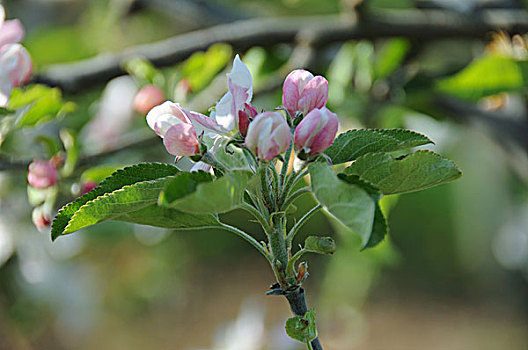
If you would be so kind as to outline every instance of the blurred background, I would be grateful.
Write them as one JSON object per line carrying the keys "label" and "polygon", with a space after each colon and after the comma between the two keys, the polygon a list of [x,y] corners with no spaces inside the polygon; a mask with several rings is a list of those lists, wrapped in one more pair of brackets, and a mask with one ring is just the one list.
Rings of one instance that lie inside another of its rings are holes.
{"label": "blurred background", "polygon": [[[246,243],[226,231],[177,232],[110,221],[51,242],[48,229],[38,231],[32,223],[27,191],[27,162],[36,157],[46,158],[46,145],[75,143],[79,156],[75,170],[60,182],[56,208],[73,199],[86,186],[101,179],[116,168],[142,161],[174,162],[132,104],[137,90],[150,82],[163,89],[168,98],[205,113],[226,91],[225,74],[237,52],[253,73],[256,106],[260,109],[281,104],[281,83],[290,70],[302,66],[329,79],[329,107],[340,116],[341,131],[358,127],[387,128],[405,127],[426,134],[436,143],[430,148],[454,160],[465,175],[455,182],[414,194],[384,197],[391,230],[388,238],[376,248],[360,252],[358,239],[321,212],[311,219],[297,240],[308,234],[335,235],[339,247],[334,257],[309,256],[310,276],[306,283],[309,305],[316,308],[320,337],[325,349],[484,349],[528,350],[528,45],[528,2],[524,0],[289,0],[250,1],[234,0],[7,0],[3,2],[8,18],[20,18],[26,29],[25,44],[34,62],[34,82],[62,88],[64,100],[75,102],[75,110],[63,118],[8,133],[0,149],[0,349],[303,349],[284,333],[284,323],[290,314],[285,298],[263,295],[274,278],[265,260]],[[244,212],[232,212],[225,218],[262,238],[257,226]],[[311,198],[304,196],[297,203],[299,218],[309,207]]]}

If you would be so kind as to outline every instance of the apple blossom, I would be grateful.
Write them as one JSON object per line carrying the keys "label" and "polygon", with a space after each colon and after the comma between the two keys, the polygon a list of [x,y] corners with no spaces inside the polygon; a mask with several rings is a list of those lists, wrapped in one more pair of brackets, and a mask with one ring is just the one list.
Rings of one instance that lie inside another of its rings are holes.
{"label": "apple blossom", "polygon": [[283,90],[282,101],[283,105],[293,118],[297,111],[303,112],[305,115],[315,108],[321,108],[325,106],[328,99],[328,82],[323,76],[313,76],[313,74],[305,70],[293,70],[286,78],[283,85]]}
{"label": "apple blossom", "polygon": [[310,155],[323,152],[325,150],[332,144],[338,129],[338,120],[337,116],[325,107],[318,109],[314,109],[307,114],[295,129],[294,140],[295,148],[300,151],[301,150]]}
{"label": "apple blossom", "polygon": [[32,70],[32,64],[29,54],[25,48],[19,44],[8,44],[0,47],[0,107],[6,107],[12,88],[18,86],[27,80],[31,74]]}
{"label": "apple blossom", "polygon": [[146,114],[154,107],[164,102],[165,100],[165,94],[162,89],[154,85],[150,84],[143,87],[139,91],[134,98],[134,107],[136,111],[142,114]]}
{"label": "apple blossom", "polygon": [[192,111],[187,111],[178,104],[170,101],[167,101],[162,104],[151,109],[146,118],[148,124],[158,135],[164,139],[164,145],[169,153],[178,156],[193,156],[200,152],[200,138],[203,134],[208,133],[218,134],[226,133],[225,129],[212,119],[199,113]]}
{"label": "apple blossom", "polygon": [[58,173],[56,169],[51,162],[39,159],[35,159],[29,166],[28,177],[28,182],[31,186],[36,188],[41,189],[47,188],[55,185],[58,179]]}
{"label": "apple blossom", "polygon": [[213,117],[218,124],[222,126],[230,132],[236,131],[239,127],[239,111],[244,111],[246,104],[250,103],[253,93],[252,82],[252,78],[249,70],[240,59],[238,55],[236,55],[231,72],[227,74],[228,82],[228,91],[220,100],[216,105]]}
{"label": "apple blossom", "polygon": [[268,111],[257,115],[254,120],[250,123],[245,141],[246,147],[255,153],[259,159],[270,161],[276,156],[286,151],[290,145],[291,141],[291,136],[290,129],[284,118],[280,113]]}

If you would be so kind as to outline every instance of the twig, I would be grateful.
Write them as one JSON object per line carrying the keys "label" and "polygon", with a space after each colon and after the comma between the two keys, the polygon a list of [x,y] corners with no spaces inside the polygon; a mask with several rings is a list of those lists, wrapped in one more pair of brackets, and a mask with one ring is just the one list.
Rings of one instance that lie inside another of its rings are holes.
{"label": "twig", "polygon": [[467,17],[442,10],[398,10],[366,15],[360,22],[354,16],[321,16],[278,18],[261,18],[238,21],[188,33],[154,43],[136,46],[117,53],[108,53],[73,63],[54,65],[45,69],[43,74],[35,78],[35,82],[61,87],[65,91],[71,93],[78,92],[98,83],[105,82],[112,78],[124,73],[121,65],[123,61],[138,56],[146,58],[157,66],[172,65],[181,61],[197,51],[204,50],[215,43],[222,42],[232,45],[235,50],[243,50],[255,45],[268,46],[283,43],[292,43],[298,41],[299,32],[304,32],[304,39],[311,43],[311,47],[318,48],[337,42],[361,38],[402,37],[426,40],[448,38],[481,38],[492,30],[503,29],[513,33],[528,32],[528,12],[516,10],[488,10],[480,12],[478,17]]}

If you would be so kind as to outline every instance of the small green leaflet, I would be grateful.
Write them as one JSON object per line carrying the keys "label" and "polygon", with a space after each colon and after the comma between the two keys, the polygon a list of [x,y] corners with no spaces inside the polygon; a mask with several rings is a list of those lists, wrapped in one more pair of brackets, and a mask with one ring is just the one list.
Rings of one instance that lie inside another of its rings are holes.
{"label": "small green leaflet", "polygon": [[317,337],[317,331],[315,321],[315,309],[310,309],[302,316],[296,316],[288,319],[286,323],[286,333],[292,338],[301,342],[306,343],[311,341]]}

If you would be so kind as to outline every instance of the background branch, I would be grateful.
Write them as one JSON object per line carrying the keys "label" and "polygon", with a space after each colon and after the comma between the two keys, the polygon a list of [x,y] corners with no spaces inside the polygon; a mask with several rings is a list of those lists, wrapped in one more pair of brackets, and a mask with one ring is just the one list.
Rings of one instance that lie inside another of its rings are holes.
{"label": "background branch", "polygon": [[133,47],[118,53],[107,53],[88,59],[72,63],[48,66],[41,75],[36,76],[35,82],[61,87],[67,93],[76,93],[95,84],[102,83],[124,73],[121,66],[123,61],[138,56],[145,58],[157,66],[167,66],[182,61],[196,51],[204,50],[215,43],[221,42],[229,44],[236,50],[243,50],[255,45],[262,46],[297,42],[301,32],[305,41],[309,41],[312,48],[320,48],[332,43],[361,38],[403,37],[426,40],[449,38],[481,38],[491,31],[501,29],[516,33],[528,31],[528,12],[516,10],[483,10],[470,17],[443,10],[399,10],[379,12],[365,15],[359,21],[354,15],[342,16],[341,15],[277,18],[261,18],[237,21],[191,32],[157,42]]}

